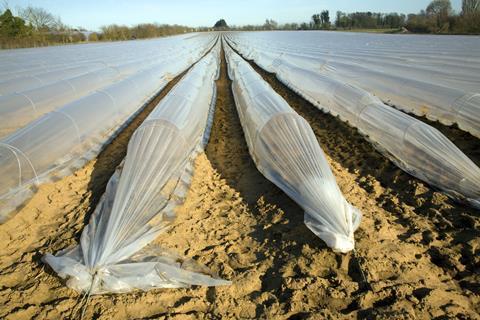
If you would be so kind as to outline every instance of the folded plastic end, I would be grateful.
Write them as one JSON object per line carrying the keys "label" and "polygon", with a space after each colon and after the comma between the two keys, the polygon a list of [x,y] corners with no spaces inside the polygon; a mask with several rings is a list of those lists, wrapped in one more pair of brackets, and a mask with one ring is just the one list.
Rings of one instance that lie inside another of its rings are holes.
{"label": "folded plastic end", "polygon": [[67,279],[67,286],[77,291],[77,292],[88,291],[91,285],[92,280],[92,276],[85,266],[81,263],[69,257],[65,256],[56,257],[55,255],[47,254],[42,257],[42,261],[47,264],[63,279]]}
{"label": "folded plastic end", "polygon": [[323,228],[318,226],[317,222],[311,221],[307,221],[307,214],[305,214],[305,223],[308,228],[316,235],[326,243],[328,247],[330,247],[333,251],[343,253],[347,253],[351,251],[355,248],[355,244],[353,234],[350,238],[340,234],[327,231]]}
{"label": "folded plastic end", "polygon": [[88,292],[92,294],[115,293],[123,293],[138,290],[146,291],[158,288],[185,288],[193,285],[206,286],[218,286],[231,285],[230,281],[217,278],[204,267],[197,264],[193,261],[184,261],[180,263],[178,259],[172,256],[157,257],[156,262],[150,257],[142,261],[131,261],[100,267],[93,270],[85,266],[82,258],[78,255],[79,251],[77,247],[72,250],[62,251],[57,257],[47,253],[41,260],[50,266],[61,278],[67,279],[66,285],[78,292]]}
{"label": "folded plastic end", "polygon": [[304,218],[304,222],[307,227],[316,235],[321,239],[335,252],[343,253],[347,253],[355,249],[355,243],[354,236],[353,232],[359,227],[361,219],[361,215],[360,211],[356,208],[347,203],[348,208],[351,210],[352,218],[352,231],[347,235],[332,231],[330,228],[322,224],[309,214],[305,211]]}

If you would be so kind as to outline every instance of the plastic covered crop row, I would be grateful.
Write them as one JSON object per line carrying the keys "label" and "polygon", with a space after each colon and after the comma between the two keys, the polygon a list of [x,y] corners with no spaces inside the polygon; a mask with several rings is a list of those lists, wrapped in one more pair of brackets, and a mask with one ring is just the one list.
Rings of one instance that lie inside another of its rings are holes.
{"label": "plastic covered crop row", "polygon": [[[330,77],[334,77],[342,81],[356,85],[378,96],[386,102],[402,110],[450,125],[456,123],[462,129],[480,138],[480,95],[478,91],[480,83],[480,70],[474,71],[474,66],[457,62],[430,68],[417,64],[411,65],[411,59],[402,59],[396,62],[394,57],[386,57],[379,54],[355,52],[350,54],[337,49],[332,52],[325,48],[323,53],[318,49],[309,48],[301,39],[305,38],[314,41],[316,38],[307,37],[302,34],[294,39],[284,35],[279,36],[272,33],[264,33],[264,37],[257,39],[255,35],[242,34],[234,37],[236,41],[249,47],[248,57],[254,59],[256,55],[272,55],[273,59],[279,58],[306,69],[312,70]],[[434,61],[440,59],[437,54],[430,57]],[[283,42],[289,38],[291,43]],[[283,41],[274,41],[284,37]],[[320,40],[323,33],[318,33]]]}
{"label": "plastic covered crop row", "polygon": [[354,249],[354,232],[360,224],[361,216],[360,212],[346,201],[337,184],[334,176],[311,128],[305,119],[301,117],[256,73],[250,65],[225,45],[228,60],[229,72],[233,81],[232,87],[237,108],[250,153],[257,167],[262,174],[285,192],[305,210],[305,223],[309,229],[326,242],[329,247],[338,252],[347,252]]}
{"label": "plastic covered crop row", "polygon": [[[436,129],[406,114],[384,104],[376,97],[360,88],[294,65],[282,59],[269,59],[265,55],[256,62],[264,69],[277,74],[278,79],[319,108],[336,116],[357,128],[372,141],[375,147],[405,171],[441,189],[454,199],[467,202],[473,206],[480,207],[480,169],[448,139]],[[243,51],[242,46],[237,46],[238,50]]]}
{"label": "plastic covered crop row", "polygon": [[30,76],[25,76],[11,79],[0,82],[0,95],[5,95],[25,90],[42,86],[56,81],[86,73],[100,68],[104,66],[102,63],[92,63],[85,65],[79,66],[58,70],[52,71]]}
{"label": "plastic covered crop row", "polygon": [[[69,53],[62,59],[71,59],[70,63],[63,63],[59,66],[49,58],[47,66],[42,63],[42,67],[40,72],[30,64],[31,55],[25,56],[19,55],[23,59],[16,59],[17,64],[26,64],[31,66],[32,71],[19,69],[15,74],[8,73],[0,78],[0,95],[3,95],[35,88],[49,84],[60,80],[69,78],[107,66],[113,66],[124,63],[130,60],[137,60],[139,63],[156,57],[160,59],[162,54],[171,55],[182,51],[185,47],[186,42],[195,42],[201,38],[193,38],[185,39],[178,37],[174,41],[166,39],[162,39],[154,41],[147,40],[136,42],[136,47],[124,42],[116,46],[117,51],[107,50],[111,45],[107,44],[103,44],[93,53],[87,50],[92,47],[88,45],[78,46],[74,57],[72,52],[65,52],[64,47],[55,47],[57,50],[49,50],[54,57],[57,52]],[[41,57],[44,52],[43,48],[38,48],[35,53]],[[76,55],[82,56],[83,58],[78,61]]]}
{"label": "plastic covered crop row", "polygon": [[150,243],[170,225],[175,216],[174,207],[183,201],[190,184],[194,159],[199,151],[203,149],[214,107],[215,79],[218,67],[219,45],[193,67],[157,106],[132,136],[124,163],[111,178],[106,191],[90,220],[89,224],[82,233],[80,245],[62,252],[55,256],[48,254],[43,258],[61,277],[68,278],[67,285],[78,291],[85,291],[94,294],[127,292],[135,289],[146,290],[154,288],[169,288],[186,287],[190,285],[225,285],[231,282],[215,278],[191,260],[186,260]]}
{"label": "plastic covered crop row", "polygon": [[468,132],[480,138],[480,93],[467,92],[457,89],[399,76],[395,74],[368,69],[362,66],[326,61],[319,67],[321,60],[288,55],[282,55],[281,59],[306,69],[315,70],[326,76],[333,77],[339,80],[354,84],[376,95],[388,103],[402,110],[421,116],[425,116],[431,120],[437,120],[446,125],[451,125],[455,123],[463,130]]}
{"label": "plastic covered crop row", "polygon": [[321,66],[321,60],[349,63],[350,65],[363,66],[376,71],[384,71],[409,78],[456,88],[465,91],[477,91],[480,83],[480,48],[475,37],[448,36],[441,38],[434,36],[419,37],[415,35],[379,35],[352,33],[333,34],[328,32],[259,32],[257,33],[234,33],[235,40],[249,47],[254,47],[271,53],[273,49],[278,52],[305,56],[318,59]]}
{"label": "plastic covered crop row", "polygon": [[[54,110],[91,92],[147,68],[153,68],[163,65],[166,67],[171,63],[175,64],[174,59],[181,59],[178,55],[174,57],[170,56],[165,57],[157,54],[156,56],[140,60],[136,60],[115,66],[102,68],[98,70],[71,78],[62,80],[48,85],[24,91],[3,96],[0,96],[0,138],[14,131],[32,121],[42,115],[50,111]],[[188,41],[189,48],[181,50],[180,44],[176,47],[182,56],[191,55],[193,50],[197,50],[198,46],[192,41]]]}
{"label": "plastic covered crop row", "polygon": [[190,34],[154,39],[131,41],[127,41],[78,45],[55,46],[49,47],[8,50],[0,50],[0,82],[3,81],[26,76],[30,76],[53,71],[84,65],[95,63],[99,63],[105,66],[120,64],[132,59],[147,59],[162,53],[174,53],[180,43],[196,38]]}
{"label": "plastic covered crop row", "polygon": [[[277,41],[284,34],[280,33],[234,34],[235,40],[243,45],[253,49],[252,54],[256,51],[287,55],[304,58],[310,60],[314,69],[318,71],[327,67],[329,63],[335,63],[347,65],[353,68],[361,67],[370,70],[393,74],[408,79],[413,79],[442,86],[455,88],[464,91],[477,91],[480,84],[479,68],[471,66],[472,62],[460,61],[454,64],[445,62],[434,67],[428,65],[424,62],[420,63],[417,59],[426,57],[432,61],[438,62],[441,58],[437,55],[428,54],[406,58],[400,58],[397,54],[382,55],[377,51],[371,51],[365,52],[358,48],[330,49],[328,45],[322,41],[322,33],[312,33],[313,36],[318,35],[318,40],[315,36],[304,40],[302,36],[306,34],[301,32],[294,38]],[[307,41],[321,44],[316,46],[306,45]]]}
{"label": "plastic covered crop row", "polygon": [[[20,130],[0,141],[0,216],[0,220],[5,220],[13,210],[32,195],[38,185],[56,176],[61,176],[69,173],[73,169],[81,167],[85,162],[96,156],[101,149],[130,118],[137,112],[161,89],[170,81],[171,77],[179,74],[189,67],[192,63],[201,57],[202,51],[208,49],[200,45],[192,56],[185,56],[166,66],[160,66],[142,71],[64,106],[39,118]],[[211,42],[211,36],[206,36],[205,44]]]}

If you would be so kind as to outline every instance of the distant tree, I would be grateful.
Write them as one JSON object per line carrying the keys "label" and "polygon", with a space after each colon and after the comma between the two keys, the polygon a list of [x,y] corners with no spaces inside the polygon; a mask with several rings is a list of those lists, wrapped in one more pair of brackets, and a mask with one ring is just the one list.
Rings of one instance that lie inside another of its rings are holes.
{"label": "distant tree", "polygon": [[381,26],[387,28],[399,28],[404,26],[405,24],[406,16],[403,14],[393,13],[391,13],[384,16],[381,23]]}
{"label": "distant tree", "polygon": [[309,25],[306,23],[304,22],[300,24],[300,30],[306,30],[310,29]]}
{"label": "distant tree", "polygon": [[221,19],[217,21],[213,27],[215,29],[228,29],[228,26],[225,20],[223,19]]}
{"label": "distant tree", "polygon": [[327,29],[330,28],[330,20],[329,11],[327,10],[323,10],[320,15],[321,25],[323,29]]}
{"label": "distant tree", "polygon": [[426,15],[429,17],[435,18],[436,22],[437,31],[448,29],[449,27],[448,23],[449,17],[452,12],[452,8],[450,0],[434,0],[426,7]]}
{"label": "distant tree", "polygon": [[460,23],[457,17],[453,16],[452,6],[451,5],[450,0],[434,0],[427,6],[426,10],[421,10],[419,14],[416,15],[412,14],[409,15],[407,20],[406,27],[410,32],[429,33],[447,33],[459,28]]}
{"label": "distant tree", "polygon": [[98,41],[99,39],[99,37],[97,33],[95,32],[91,32],[93,33],[90,33],[88,37],[88,41],[95,42],[93,41]]}
{"label": "distant tree", "polygon": [[299,25],[296,23],[285,23],[284,25],[280,26],[280,29],[285,30],[297,30],[299,29]]}
{"label": "distant tree", "polygon": [[313,28],[318,29],[320,28],[321,24],[321,19],[320,14],[313,14],[312,17]]}
{"label": "distant tree", "polygon": [[343,14],[343,12],[339,11],[337,11],[336,14],[335,25],[337,28],[341,27],[341,21]]}
{"label": "distant tree", "polygon": [[147,23],[143,24],[139,24],[131,28],[131,36],[136,39],[140,39],[156,37],[161,36],[163,35],[161,31],[159,30],[159,26],[155,24],[150,23]]}
{"label": "distant tree", "polygon": [[113,24],[112,25],[104,26],[101,27],[102,35],[102,39],[107,40],[112,40],[116,41],[123,40],[127,40],[132,39],[131,30],[126,26],[125,26]]}
{"label": "distant tree", "polygon": [[427,6],[426,11],[427,15],[433,15],[437,16],[438,15],[442,15],[447,16],[451,14],[452,10],[452,8],[450,0],[434,0]]}
{"label": "distant tree", "polygon": [[311,25],[311,29],[329,29],[330,27],[330,22],[329,11],[325,10],[320,13],[321,14],[316,14],[312,15],[312,19],[310,25]]}
{"label": "distant tree", "polygon": [[425,15],[419,14],[409,14],[407,20],[406,27],[410,32],[419,33],[428,33],[432,32],[432,31],[428,23],[428,21]]}
{"label": "distant tree", "polygon": [[29,6],[19,10],[19,16],[23,18],[27,22],[36,30],[55,30],[62,29],[65,27],[59,18],[54,17],[51,13],[47,12],[45,9],[36,7]]}
{"label": "distant tree", "polygon": [[463,0],[462,3],[462,14],[466,15],[474,13],[478,13],[480,10],[480,0]]}
{"label": "distant tree", "polygon": [[348,16],[344,13],[341,11],[337,11],[336,15],[336,19],[335,24],[337,28],[341,28],[345,29],[349,27],[350,27],[350,20]]}
{"label": "distant tree", "polygon": [[476,34],[480,33],[480,0],[462,0],[462,14],[457,18],[453,27],[454,31],[458,33],[476,33]]}
{"label": "distant tree", "polygon": [[0,17],[0,37],[5,38],[13,38],[26,35],[28,28],[25,24],[25,21],[19,17],[13,16],[11,10],[7,9]]}
{"label": "distant tree", "polygon": [[263,26],[264,30],[274,30],[278,29],[278,24],[275,20],[271,19],[266,19],[266,20]]}

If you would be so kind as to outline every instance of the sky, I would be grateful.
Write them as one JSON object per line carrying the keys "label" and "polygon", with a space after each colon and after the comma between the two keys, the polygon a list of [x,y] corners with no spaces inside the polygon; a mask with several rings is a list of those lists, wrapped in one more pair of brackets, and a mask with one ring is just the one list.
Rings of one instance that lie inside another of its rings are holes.
{"label": "sky", "polygon": [[[102,25],[117,24],[131,25],[151,22],[188,25],[193,27],[204,26],[212,26],[218,20],[222,18],[230,25],[263,24],[266,18],[273,19],[279,23],[296,22],[308,22],[313,14],[326,9],[330,11],[331,20],[334,20],[335,12],[339,10],[344,12],[365,11],[411,13],[416,13],[425,8],[431,0],[276,0],[142,0],[47,0],[1,0],[0,3],[7,3],[10,8],[14,9],[27,6],[42,7],[56,16],[60,16],[63,22],[69,26],[76,27],[80,26],[93,31],[98,30]],[[453,9],[459,12],[461,8],[461,0],[451,0]]]}

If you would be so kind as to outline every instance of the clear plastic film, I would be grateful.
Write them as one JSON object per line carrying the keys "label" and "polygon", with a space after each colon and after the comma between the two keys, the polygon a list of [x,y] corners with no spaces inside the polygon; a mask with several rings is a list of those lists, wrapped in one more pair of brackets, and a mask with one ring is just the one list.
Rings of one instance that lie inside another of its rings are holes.
{"label": "clear plastic film", "polygon": [[237,108],[250,153],[257,167],[262,174],[280,188],[301,206],[305,211],[305,224],[330,247],[336,251],[345,253],[354,249],[354,231],[358,228],[361,218],[361,213],[346,201],[337,184],[334,176],[311,128],[305,119],[301,117],[256,73],[250,65],[225,45],[230,77],[234,80],[232,87]]}
{"label": "clear plastic film", "polygon": [[169,226],[175,217],[174,208],[183,201],[190,184],[194,159],[199,151],[203,149],[215,102],[215,80],[219,63],[219,44],[210,53],[196,64],[156,107],[134,134],[129,142],[127,154],[123,165],[110,180],[107,189],[82,235],[80,245],[59,253],[55,256],[47,254],[44,259],[61,277],[68,278],[67,285],[78,291],[85,291],[93,294],[126,292],[137,289],[169,288],[186,287],[192,285],[227,285],[231,282],[216,278],[205,268],[192,261],[178,256],[150,243]]}
{"label": "clear plastic film", "polygon": [[56,177],[60,177],[68,174],[96,156],[99,152],[133,116],[143,108],[173,77],[181,73],[194,63],[212,44],[213,36],[206,35],[191,55],[181,56],[173,63],[146,69],[94,92],[42,116],[21,129],[8,136],[0,141],[0,217],[0,221],[7,219],[25,201],[35,192],[37,186]]}
{"label": "clear plastic film", "polygon": [[418,41],[419,36],[360,35],[353,37],[343,34],[336,35],[339,39],[330,39],[331,35],[322,32],[306,33],[285,33],[234,34],[235,41],[249,48],[245,53],[252,59],[260,59],[264,55],[273,59],[280,58],[295,65],[357,86],[379,97],[385,102],[399,109],[449,125],[456,124],[462,129],[480,138],[480,62],[477,41],[467,37],[459,37],[448,43],[449,50],[442,46],[443,38],[421,37],[423,44]]}
{"label": "clear plastic film", "polygon": [[61,71],[67,69],[77,67],[97,65],[102,67],[107,66],[113,66],[124,63],[130,60],[144,61],[163,55],[175,54],[187,48],[184,44],[186,39],[195,41],[195,34],[185,34],[176,36],[153,39],[131,41],[103,42],[78,45],[69,45],[8,50],[0,50],[0,82],[2,82],[32,76],[37,76],[51,72]]}
{"label": "clear plastic film", "polygon": [[76,67],[72,67],[60,70],[51,71],[30,76],[25,76],[7,80],[0,82],[0,95],[5,95],[45,85],[56,81],[75,76],[91,71],[98,69],[103,65],[99,63],[94,63],[90,64]]}
{"label": "clear plastic film", "polygon": [[[267,54],[256,54],[253,59],[263,68],[276,73],[278,79],[319,108],[340,118],[355,127],[372,141],[373,145],[402,169],[411,174],[442,190],[451,197],[462,202],[466,202],[475,207],[480,207],[480,169],[459,149],[448,139],[436,129],[412,117],[385,104],[379,99],[361,88],[322,74],[303,68],[280,57],[274,58]],[[241,52],[249,50],[238,44],[236,48]]]}
{"label": "clear plastic film", "polygon": [[105,66],[102,68],[73,77],[64,79],[42,86],[27,90],[0,96],[0,138],[5,136],[25,125],[44,114],[82,97],[96,90],[111,84],[148,68],[155,68],[162,65],[165,69],[171,64],[175,64],[177,60],[182,60],[180,56],[187,56],[196,55],[192,51],[198,48],[199,42],[205,41],[198,37],[194,37],[187,40],[179,41],[162,50],[162,46],[159,47],[159,52],[149,57],[139,58],[125,61],[117,65]]}

